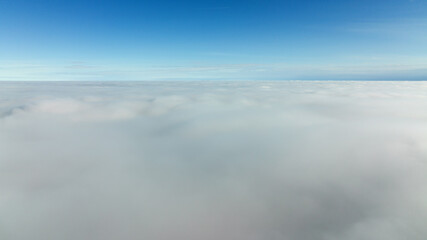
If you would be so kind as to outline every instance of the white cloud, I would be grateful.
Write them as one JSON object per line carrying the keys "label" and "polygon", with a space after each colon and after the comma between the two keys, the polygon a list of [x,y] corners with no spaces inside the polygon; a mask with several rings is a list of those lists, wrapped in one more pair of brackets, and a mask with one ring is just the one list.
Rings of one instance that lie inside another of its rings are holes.
{"label": "white cloud", "polygon": [[427,84],[420,82],[162,82],[0,83],[0,240],[101,239],[245,239],[346,240],[401,239],[424,240],[427,236],[425,225],[427,218],[427,164],[427,112]]}

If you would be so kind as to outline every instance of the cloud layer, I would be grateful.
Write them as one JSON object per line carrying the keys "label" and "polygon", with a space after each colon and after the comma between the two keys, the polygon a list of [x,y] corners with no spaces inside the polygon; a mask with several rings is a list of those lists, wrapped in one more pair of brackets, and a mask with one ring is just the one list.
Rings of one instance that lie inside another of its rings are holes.
{"label": "cloud layer", "polygon": [[167,240],[171,239],[194,240],[235,239],[256,240],[377,240],[426,239],[427,205],[427,111],[427,84],[420,82],[208,82],[106,82],[0,83],[0,239],[5,240],[80,240],[146,239]]}

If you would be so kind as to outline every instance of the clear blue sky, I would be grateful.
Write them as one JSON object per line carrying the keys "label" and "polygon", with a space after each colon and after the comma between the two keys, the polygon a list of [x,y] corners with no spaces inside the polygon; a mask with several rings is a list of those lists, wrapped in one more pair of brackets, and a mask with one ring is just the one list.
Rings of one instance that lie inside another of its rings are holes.
{"label": "clear blue sky", "polygon": [[257,79],[264,80],[288,79],[427,80],[427,0],[327,0],[257,1],[253,0],[217,1],[174,1],[170,0],[142,1],[38,0],[0,0],[0,80],[159,80],[180,79],[184,80],[207,79]]}

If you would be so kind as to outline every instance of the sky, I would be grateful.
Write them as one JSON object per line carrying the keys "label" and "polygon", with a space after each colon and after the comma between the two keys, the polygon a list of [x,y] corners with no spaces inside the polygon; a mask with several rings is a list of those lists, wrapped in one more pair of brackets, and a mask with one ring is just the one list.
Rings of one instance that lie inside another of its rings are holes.
{"label": "sky", "polygon": [[422,0],[322,0],[288,0],[276,1],[271,0],[199,1],[176,1],[168,0],[138,1],[126,0],[116,1],[14,0],[0,0],[0,80],[6,81],[23,80],[184,80],[383,80],[427,80],[427,2]]}

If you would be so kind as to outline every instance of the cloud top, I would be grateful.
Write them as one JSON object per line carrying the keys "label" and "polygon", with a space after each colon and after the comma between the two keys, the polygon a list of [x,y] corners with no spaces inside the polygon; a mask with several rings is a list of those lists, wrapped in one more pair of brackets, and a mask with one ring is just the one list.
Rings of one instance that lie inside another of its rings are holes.
{"label": "cloud top", "polygon": [[95,83],[91,82],[21,83],[0,83],[0,238],[5,240],[104,239],[187,239],[241,239],[346,240],[403,239],[424,240],[427,236],[425,225],[427,218],[427,164],[427,112],[427,84],[420,82],[301,82],[151,82]]}

